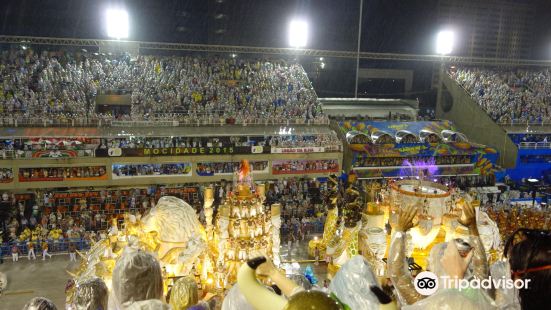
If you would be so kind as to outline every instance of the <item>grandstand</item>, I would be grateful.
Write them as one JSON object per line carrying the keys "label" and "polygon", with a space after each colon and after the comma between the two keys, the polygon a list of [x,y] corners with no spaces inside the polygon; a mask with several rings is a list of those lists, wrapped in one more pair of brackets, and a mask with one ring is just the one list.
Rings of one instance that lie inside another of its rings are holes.
{"label": "grandstand", "polygon": [[[509,168],[502,173],[518,183],[529,178],[548,179],[550,168],[548,159],[550,154],[548,142],[548,136],[551,131],[550,124],[551,83],[549,67],[482,67],[452,66],[449,71],[449,78],[446,82],[449,96],[447,100],[443,100],[440,106],[443,116],[461,122],[467,122],[469,117],[465,118],[465,108],[475,111],[479,110],[489,117],[485,119],[477,118],[480,126],[472,126],[473,134],[479,134],[481,141],[490,144],[491,139],[504,156],[503,166]],[[453,109],[458,103],[462,109]]]}
{"label": "grandstand", "polygon": [[[150,186],[178,188],[194,184],[219,184],[232,179],[241,159],[250,160],[255,180],[284,180],[290,177],[319,178],[342,171],[353,171],[362,179],[399,177],[403,162],[419,163],[438,153],[435,163],[440,170],[435,176],[447,177],[491,175],[499,159],[497,150],[467,140],[455,125],[445,121],[418,122],[419,100],[400,100],[319,98],[304,67],[285,56],[286,50],[250,50],[281,55],[275,56],[228,57],[222,53],[212,54],[191,53],[196,46],[169,44],[155,46],[162,49],[191,49],[187,52],[134,54],[122,51],[102,53],[101,49],[118,43],[97,41],[27,38],[30,49],[16,44],[1,51],[0,148],[2,175],[0,189],[24,193],[30,196],[29,204],[44,205],[42,191],[55,193],[60,188],[76,193],[91,186],[99,190],[113,187],[145,189]],[[317,55],[337,55],[330,51],[306,51],[302,53]],[[366,141],[348,141],[351,130]],[[71,44],[97,45],[89,50],[74,48]],[[363,57],[374,58],[389,56],[366,53]],[[142,46],[154,48],[151,43],[137,42]],[[420,61],[436,61],[432,58],[420,57]],[[11,42],[17,37],[4,37],[5,42]],[[55,43],[62,46],[53,48],[47,44]],[[205,45],[204,50],[219,48]]]}
{"label": "grandstand", "polygon": [[[278,253],[276,266],[297,273],[297,260],[313,265],[320,278],[330,279],[354,255],[375,251],[373,235],[387,248],[374,264],[381,279],[391,276],[389,253],[393,238],[407,236],[401,209],[411,201],[425,225],[416,225],[420,232],[427,227],[436,243],[444,240],[443,232],[460,235],[464,222],[473,238],[491,234],[496,243],[489,258],[496,262],[503,250],[498,241],[517,227],[549,228],[547,183],[551,183],[551,62],[517,58],[530,54],[528,38],[514,38],[517,28],[528,34],[531,30],[516,23],[511,31],[502,19],[486,25],[504,27],[494,42],[486,43],[477,34],[494,35],[493,29],[468,28],[473,38],[454,53],[454,29],[442,28],[436,37],[437,55],[411,43],[428,41],[417,32],[427,32],[431,14],[438,23],[453,18],[452,7],[462,8],[458,0],[434,1],[433,11],[423,11],[429,4],[404,4],[399,10],[390,2],[369,4],[369,10],[407,11],[390,22],[381,16],[365,15],[364,1],[343,3],[343,11],[336,19],[325,6],[335,8],[335,2],[321,0],[311,14],[325,23],[310,26],[320,35],[315,43],[308,42],[309,22],[298,20],[305,29],[292,30],[295,20],[289,24],[290,47],[281,47],[277,36],[283,16],[274,13],[277,6],[290,10],[289,4],[232,3],[220,0],[193,3],[171,1],[169,6],[156,1],[135,8],[133,35],[121,26],[106,40],[75,28],[73,38],[57,37],[47,30],[11,31],[13,24],[6,22],[0,32],[0,258],[13,254],[29,255],[29,266],[48,269],[30,260],[31,249],[45,249],[58,256],[104,246],[96,257],[108,258],[91,264],[111,279],[114,259],[132,247],[154,248],[165,242],[185,251],[164,256],[163,295],[168,298],[183,274],[220,299],[236,281],[223,274],[236,273],[239,266],[254,254]],[[190,231],[188,220],[198,227],[185,241],[167,241],[145,221],[163,196],[183,198],[186,219],[170,224]],[[430,247],[417,247],[406,256],[410,268],[429,255]],[[55,284],[87,266],[71,261],[60,276],[53,275]],[[511,202],[527,206],[530,199],[537,212],[523,215],[523,227]],[[43,15],[59,15],[58,25],[66,25],[71,13],[58,5]],[[9,293],[7,308],[20,308],[22,290]],[[42,16],[39,4],[27,13],[31,25]],[[82,6],[74,4],[75,16],[98,5],[94,1]],[[424,15],[416,28],[405,24],[411,15]],[[455,213],[472,208],[474,215],[466,220]],[[399,40],[387,37],[386,28],[402,33]],[[250,7],[262,6],[259,16],[246,14]],[[59,298],[55,301],[72,309],[73,300]],[[506,46],[520,43],[523,49],[508,53]],[[515,15],[514,2],[500,16]],[[399,285],[393,284],[393,299],[400,300]],[[159,29],[146,29],[149,18],[159,24]],[[221,254],[218,258],[193,252],[197,250]],[[68,282],[65,293],[72,294],[75,283]],[[272,21],[254,30],[261,18]],[[411,191],[399,191],[405,183],[412,184]],[[468,8],[492,10],[475,3]],[[374,19],[385,27],[371,29]],[[225,265],[231,254],[236,265]],[[438,203],[438,213],[426,213]],[[529,18],[529,4],[521,20]],[[528,218],[542,218],[527,225]],[[359,20],[349,18],[358,11]],[[90,24],[90,15],[81,24]]]}
{"label": "grandstand", "polygon": [[[141,204],[152,205],[151,198],[168,193],[193,192],[196,196],[184,196],[196,202],[200,201],[201,187],[210,184],[223,189],[238,168],[241,160],[249,160],[255,180],[279,183],[294,178],[326,180],[328,174],[351,170],[362,179],[398,177],[404,161],[419,164],[435,153],[439,154],[435,163],[440,171],[433,176],[453,178],[491,175],[498,156],[495,150],[470,142],[449,122],[416,122],[420,102],[413,100],[374,100],[319,99],[305,70],[300,64],[281,57],[229,57],[195,54],[173,56],[91,52],[64,48],[51,49],[39,44],[24,50],[17,46],[2,50],[2,68],[0,151],[2,175],[1,189],[27,198],[22,202],[26,209],[36,206],[47,215],[58,211],[74,216],[83,208],[91,208],[104,217],[122,212],[132,200],[134,208]],[[95,201],[98,191],[129,191],[111,203]],[[81,193],[79,202],[59,202],[49,197],[71,197],[72,193]],[[348,103],[346,121],[341,120],[340,107],[334,103]],[[352,128],[360,135],[353,141],[347,140]],[[374,120],[365,122],[355,119],[355,115]],[[333,122],[326,114],[330,109]]]}
{"label": "grandstand", "polygon": [[193,121],[213,123],[223,122],[252,123],[270,120],[277,123],[319,121],[323,119],[311,84],[301,66],[296,64],[291,65],[281,60],[251,60],[219,58],[188,57],[132,56],[128,54],[112,55],[85,52],[49,51],[35,52],[31,49],[21,50],[2,50],[1,57],[3,82],[0,91],[0,114],[4,116],[2,122],[16,122],[17,126],[40,123],[41,115],[47,115],[52,124],[104,124],[114,120],[137,121],[155,119],[187,123]]}

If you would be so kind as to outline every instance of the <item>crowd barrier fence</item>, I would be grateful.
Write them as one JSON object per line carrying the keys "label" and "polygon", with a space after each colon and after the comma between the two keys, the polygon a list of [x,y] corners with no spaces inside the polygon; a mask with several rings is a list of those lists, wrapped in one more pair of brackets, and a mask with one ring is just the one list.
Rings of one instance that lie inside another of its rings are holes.
{"label": "crowd barrier fence", "polygon": [[259,118],[247,121],[231,119],[218,118],[214,116],[208,116],[181,114],[183,115],[168,115],[164,116],[160,115],[145,119],[126,120],[99,118],[63,118],[59,119],[53,118],[26,117],[0,116],[0,127],[190,127],[238,125],[243,126],[268,125],[329,125],[330,122],[328,118],[312,119],[308,120],[302,119],[287,119],[281,120],[273,119],[261,119]]}

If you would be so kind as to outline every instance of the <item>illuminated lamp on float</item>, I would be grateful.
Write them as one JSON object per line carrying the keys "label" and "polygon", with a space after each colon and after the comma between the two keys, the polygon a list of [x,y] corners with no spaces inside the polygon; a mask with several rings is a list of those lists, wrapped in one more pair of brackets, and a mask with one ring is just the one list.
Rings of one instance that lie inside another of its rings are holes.
{"label": "illuminated lamp on float", "polygon": [[407,205],[414,205],[418,208],[417,225],[410,230],[414,247],[420,249],[425,249],[435,240],[439,233],[445,211],[446,202],[451,199],[451,194],[449,188],[439,183],[416,179],[410,180],[405,179],[394,182],[391,186],[391,193],[394,203],[391,207],[391,213],[395,219],[391,221],[391,225],[396,219],[396,215],[399,209]]}

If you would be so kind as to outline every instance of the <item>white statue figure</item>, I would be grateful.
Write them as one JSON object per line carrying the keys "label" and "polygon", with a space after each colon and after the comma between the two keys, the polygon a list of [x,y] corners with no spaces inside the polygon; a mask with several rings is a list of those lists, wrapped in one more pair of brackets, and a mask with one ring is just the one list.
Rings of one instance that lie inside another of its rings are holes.
{"label": "white statue figure", "polygon": [[248,218],[249,216],[249,208],[245,203],[243,206],[242,204],[241,211],[241,217],[244,218]]}
{"label": "white statue figure", "polygon": [[230,223],[227,217],[223,217],[223,216],[219,218],[218,223],[218,228],[220,236],[221,239],[225,239],[229,238],[229,223]]}
{"label": "white statue figure", "polygon": [[227,244],[226,248],[226,252],[225,253],[229,261],[230,260],[234,260],[235,258],[235,244],[233,240],[231,238]]}
{"label": "white statue figure", "polygon": [[254,238],[256,235],[256,224],[254,220],[255,219],[249,218],[247,221],[248,231],[251,239],[255,239]]}
{"label": "white statue figure", "polygon": [[232,217],[237,218],[241,218],[241,215],[240,206],[236,204],[237,205],[233,205],[232,210]]}
{"label": "white statue figure", "polygon": [[272,226],[272,222],[270,220],[266,220],[265,222],[264,220],[264,231],[266,232],[270,231]]}
{"label": "white statue figure", "polygon": [[[206,242],[196,236],[201,236],[202,226],[199,221],[195,211],[189,204],[178,198],[170,196],[163,196],[142,220],[144,232],[153,236],[153,238],[158,245],[157,253],[160,260],[169,263],[175,263],[179,255],[189,246],[188,242],[191,238],[195,242]],[[197,246],[196,250],[202,250],[204,247]]]}
{"label": "white statue figure", "polygon": [[237,219],[233,222],[232,227],[232,237],[235,238],[239,238],[241,235],[241,228],[240,221],[241,220]]}
{"label": "white statue figure", "polygon": [[239,248],[238,259],[242,261],[246,261],[248,259],[247,252],[247,243],[245,240],[241,240],[239,243]]}
{"label": "white statue figure", "polygon": [[250,218],[251,217],[256,217],[257,213],[257,209],[255,205],[253,205],[255,204],[251,205],[249,213]]}
{"label": "white statue figure", "polygon": [[256,227],[255,236],[262,236],[263,234],[263,227],[262,220],[259,218],[257,218],[256,221]]}

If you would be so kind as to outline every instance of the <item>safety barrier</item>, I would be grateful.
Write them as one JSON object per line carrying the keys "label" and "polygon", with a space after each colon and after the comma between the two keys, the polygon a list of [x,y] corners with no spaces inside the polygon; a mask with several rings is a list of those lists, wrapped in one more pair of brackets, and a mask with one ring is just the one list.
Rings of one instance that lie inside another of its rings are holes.
{"label": "safety barrier", "polygon": [[551,143],[547,142],[522,142],[519,144],[519,148],[522,149],[551,149]]}
{"label": "safety barrier", "polygon": [[307,120],[303,119],[288,119],[278,120],[273,118],[267,119],[242,120],[221,118],[215,115],[206,115],[172,114],[170,115],[160,115],[148,118],[140,119],[113,119],[97,117],[81,118],[59,118],[21,117],[5,115],[0,117],[0,127],[160,127],[189,127],[214,126],[237,125],[243,126],[266,125],[329,125],[330,121],[327,117]]}

